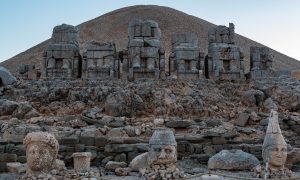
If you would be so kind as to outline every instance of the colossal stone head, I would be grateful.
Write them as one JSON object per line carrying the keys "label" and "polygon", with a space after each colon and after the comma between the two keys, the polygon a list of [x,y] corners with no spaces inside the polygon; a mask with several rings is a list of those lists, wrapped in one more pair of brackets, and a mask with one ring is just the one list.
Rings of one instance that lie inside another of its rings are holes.
{"label": "colossal stone head", "polygon": [[176,162],[177,160],[177,145],[173,132],[169,129],[163,128],[159,128],[154,131],[154,132],[149,142],[149,148],[148,163],[149,165],[162,164],[171,164]]}
{"label": "colossal stone head", "polygon": [[34,174],[45,173],[49,172],[52,168],[57,156],[59,148],[59,146],[58,142],[52,134],[45,132],[31,132],[33,133],[28,133],[26,137],[24,138],[23,143],[24,144],[26,149],[27,165],[27,173],[30,174]]}
{"label": "colossal stone head", "polygon": [[265,138],[264,140],[262,150],[263,148],[262,154],[264,161],[264,162],[268,164],[270,168],[275,169],[281,169],[283,168],[286,161],[287,155],[287,144],[284,139],[281,133],[281,130],[279,126],[278,119],[278,114],[277,112],[272,110],[270,114],[269,121]]}

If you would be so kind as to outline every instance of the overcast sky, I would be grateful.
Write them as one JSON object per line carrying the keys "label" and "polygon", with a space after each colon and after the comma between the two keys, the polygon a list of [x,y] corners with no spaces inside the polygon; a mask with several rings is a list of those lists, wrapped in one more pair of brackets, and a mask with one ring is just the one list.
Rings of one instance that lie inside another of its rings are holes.
{"label": "overcast sky", "polygon": [[128,6],[146,4],[150,4],[166,6],[176,9],[218,25],[226,25],[230,22],[234,23],[236,32],[247,37],[270,47],[289,56],[300,60],[300,0],[47,0],[0,0],[0,62],[12,57],[30,48],[51,37],[52,30],[54,26],[64,23],[75,25],[79,24],[97,17],[113,10]]}

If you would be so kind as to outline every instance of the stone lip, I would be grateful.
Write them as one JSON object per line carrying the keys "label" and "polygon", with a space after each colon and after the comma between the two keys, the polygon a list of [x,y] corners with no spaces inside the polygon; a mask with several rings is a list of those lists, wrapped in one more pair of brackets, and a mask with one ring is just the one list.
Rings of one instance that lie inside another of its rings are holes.
{"label": "stone lip", "polygon": [[74,153],[73,152],[72,157],[76,157],[74,158],[79,157],[91,157],[92,154],[89,152],[76,152],[78,153]]}

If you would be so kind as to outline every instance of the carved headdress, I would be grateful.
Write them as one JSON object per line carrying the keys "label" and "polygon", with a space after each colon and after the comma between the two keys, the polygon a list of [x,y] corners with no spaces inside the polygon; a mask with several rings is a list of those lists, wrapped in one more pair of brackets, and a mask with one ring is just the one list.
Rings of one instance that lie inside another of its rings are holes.
{"label": "carved headdress", "polygon": [[25,138],[24,137],[23,144],[25,145],[26,149],[28,145],[33,142],[42,142],[48,145],[53,148],[57,153],[59,149],[59,144],[58,142],[53,135],[47,132],[31,132],[33,133],[28,133]]}
{"label": "carved headdress", "polygon": [[265,154],[268,148],[271,147],[278,145],[285,145],[286,147],[287,143],[285,141],[283,136],[282,135],[278,120],[278,112],[271,110],[267,129],[263,144],[262,149],[263,152],[262,153],[264,160],[265,161],[266,161],[266,157]]}

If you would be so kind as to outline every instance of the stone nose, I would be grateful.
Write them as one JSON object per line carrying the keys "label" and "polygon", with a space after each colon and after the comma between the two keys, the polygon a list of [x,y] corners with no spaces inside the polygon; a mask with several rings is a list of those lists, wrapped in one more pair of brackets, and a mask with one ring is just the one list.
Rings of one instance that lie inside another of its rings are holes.
{"label": "stone nose", "polygon": [[166,157],[166,155],[165,151],[162,151],[160,154],[159,158],[161,158],[161,159]]}

